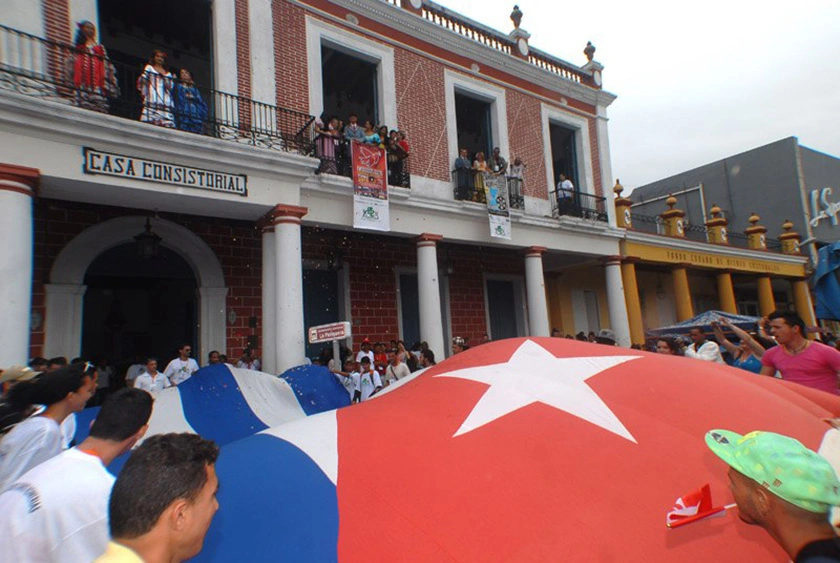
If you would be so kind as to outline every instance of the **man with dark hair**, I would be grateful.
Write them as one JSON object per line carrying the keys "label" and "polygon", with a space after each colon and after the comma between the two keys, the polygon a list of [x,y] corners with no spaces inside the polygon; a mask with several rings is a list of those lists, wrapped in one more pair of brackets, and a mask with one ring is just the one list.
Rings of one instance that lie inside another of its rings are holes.
{"label": "man with dark hair", "polygon": [[743,436],[727,430],[712,430],[706,434],[706,445],[729,466],[730,487],[737,505],[740,519],[746,523],[764,528],[779,544],[795,563],[827,563],[840,561],[840,540],[828,519],[831,507],[840,504],[840,483],[830,463],[820,455],[808,449],[795,439],[770,432],[755,431]]}
{"label": "man with dark hair", "polygon": [[421,350],[420,357],[420,364],[422,368],[427,368],[436,365],[435,356],[433,351],[429,349]]}
{"label": "man with dark hair", "polygon": [[128,451],[145,434],[152,409],[152,395],[138,389],[122,389],[106,400],[91,427],[90,434],[78,447],[65,451],[25,473],[0,496],[0,528],[5,532],[0,546],[0,561],[72,562],[93,560],[106,549],[108,543],[107,506],[114,478],[105,468],[117,457]]}
{"label": "man with dark hair", "polygon": [[62,356],[63,357],[54,357],[48,361],[48,365],[46,371],[51,372],[66,366],[69,364],[67,358]]}
{"label": "man with dark hair", "polygon": [[188,343],[183,343],[178,350],[179,356],[171,361],[164,370],[164,374],[168,379],[172,386],[176,386],[190,378],[193,374],[199,370],[196,360],[190,357],[191,351],[191,345]]}
{"label": "man with dark hair", "polygon": [[40,376],[34,379],[17,383],[9,392],[7,400],[12,406],[21,410],[29,409],[33,405],[42,405],[46,408],[37,415],[29,417],[18,424],[0,441],[0,493],[4,492],[9,485],[26,472],[60,453],[66,447],[61,426],[67,418],[82,410],[96,389],[96,371],[85,364],[75,364]]}
{"label": "man with dark hair", "polygon": [[220,358],[220,354],[218,351],[214,350],[208,353],[208,364],[206,365],[215,365],[221,363]]}
{"label": "man with dark hair", "polygon": [[109,505],[111,540],[104,555],[96,559],[96,563],[137,563],[157,561],[180,562],[195,556],[201,551],[203,541],[215,513],[219,507],[216,495],[219,485],[215,470],[219,447],[213,442],[194,434],[160,434],[150,438],[134,451],[121,472],[113,488]]}
{"label": "man with dark hair", "polygon": [[693,343],[685,349],[684,355],[691,358],[723,364],[724,362],[721,354],[719,345],[713,341],[707,340],[702,328],[694,327],[689,331],[689,335]]}
{"label": "man with dark hair", "polygon": [[818,342],[810,341],[805,337],[806,327],[804,321],[796,313],[789,311],[775,311],[769,316],[770,332],[779,345],[768,349],[761,359],[762,367],[760,374],[772,376],[779,370],[783,379],[828,392],[835,395],[840,394],[838,390],[838,372],[840,372],[840,352],[833,348]]}

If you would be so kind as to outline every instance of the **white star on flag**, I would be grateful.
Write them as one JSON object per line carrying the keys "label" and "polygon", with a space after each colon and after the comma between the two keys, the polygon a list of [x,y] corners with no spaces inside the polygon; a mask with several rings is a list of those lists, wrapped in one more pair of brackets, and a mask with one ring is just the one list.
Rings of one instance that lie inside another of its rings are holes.
{"label": "white star on flag", "polygon": [[453,437],[467,433],[525,406],[539,402],[563,411],[601,427],[635,443],[635,439],[600,397],[586,384],[586,380],[606,370],[631,360],[639,359],[643,356],[602,356],[558,358],[534,341],[527,340],[518,348],[507,362],[478,367],[467,368],[434,376],[459,378],[484,383],[489,387]]}

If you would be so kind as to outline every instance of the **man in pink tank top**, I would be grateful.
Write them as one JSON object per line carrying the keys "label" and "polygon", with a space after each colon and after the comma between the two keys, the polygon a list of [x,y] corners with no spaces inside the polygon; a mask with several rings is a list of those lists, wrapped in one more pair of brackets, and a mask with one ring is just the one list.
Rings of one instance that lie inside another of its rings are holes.
{"label": "man in pink tank top", "polygon": [[794,312],[776,311],[769,316],[771,334],[779,345],[768,349],[763,357],[761,374],[772,376],[779,370],[783,379],[794,382],[834,394],[840,394],[838,386],[838,372],[840,372],[840,352],[833,348],[805,338],[806,326],[801,317]]}

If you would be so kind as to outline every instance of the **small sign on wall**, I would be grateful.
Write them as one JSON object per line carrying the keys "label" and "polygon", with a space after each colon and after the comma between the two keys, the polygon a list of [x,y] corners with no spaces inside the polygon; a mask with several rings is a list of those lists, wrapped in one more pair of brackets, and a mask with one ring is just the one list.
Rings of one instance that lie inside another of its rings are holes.
{"label": "small sign on wall", "polygon": [[94,175],[104,175],[173,185],[228,193],[247,197],[247,176],[243,174],[235,174],[191,167],[101,151],[86,147],[83,150],[84,158],[83,173]]}

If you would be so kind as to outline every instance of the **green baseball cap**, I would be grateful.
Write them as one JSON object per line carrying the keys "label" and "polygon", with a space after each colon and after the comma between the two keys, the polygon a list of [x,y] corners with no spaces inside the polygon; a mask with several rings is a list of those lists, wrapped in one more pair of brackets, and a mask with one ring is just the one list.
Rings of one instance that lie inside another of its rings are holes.
{"label": "green baseball cap", "polygon": [[824,458],[793,438],[771,432],[755,431],[742,436],[732,431],[717,429],[708,432],[705,437],[706,445],[719,457],[735,470],[752,479],[777,496],[807,511],[826,514],[834,506],[840,505],[840,482],[831,464]]}

